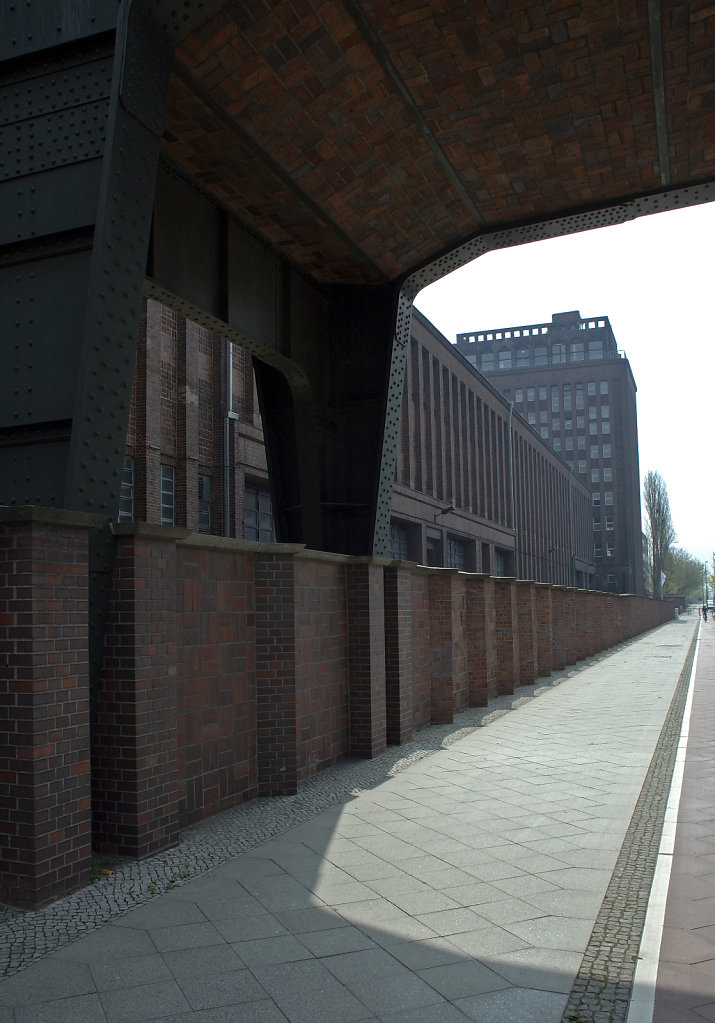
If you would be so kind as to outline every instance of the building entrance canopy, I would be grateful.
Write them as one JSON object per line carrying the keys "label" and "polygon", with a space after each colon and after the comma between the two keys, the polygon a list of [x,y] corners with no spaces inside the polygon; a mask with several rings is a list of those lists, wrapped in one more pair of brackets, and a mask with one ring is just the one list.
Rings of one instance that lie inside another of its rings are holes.
{"label": "building entrance canopy", "polygon": [[715,199],[715,15],[707,4],[589,2],[570,6],[531,2],[437,3],[378,0],[213,2],[153,0],[38,0],[3,6],[0,16],[0,86],[4,111],[0,283],[5,358],[0,387],[0,501],[116,514],[142,291],[217,329],[255,354],[280,537],[347,554],[385,551],[411,302],[419,288],[488,250]]}

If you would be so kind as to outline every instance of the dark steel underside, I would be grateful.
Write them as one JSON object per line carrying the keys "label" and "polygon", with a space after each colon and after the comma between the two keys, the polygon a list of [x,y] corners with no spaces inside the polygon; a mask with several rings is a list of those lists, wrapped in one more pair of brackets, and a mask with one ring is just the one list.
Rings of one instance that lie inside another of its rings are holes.
{"label": "dark steel underside", "polygon": [[156,297],[246,347],[255,357],[281,538],[330,550],[364,554],[386,552],[406,344],[413,298],[422,287],[488,250],[715,199],[715,17],[707,3],[586,2],[567,7],[534,2],[408,3],[396,0],[181,2],[162,0],[34,0],[0,9],[0,307],[4,319],[0,387],[0,501],[49,505],[114,515],[117,504],[142,293]]}

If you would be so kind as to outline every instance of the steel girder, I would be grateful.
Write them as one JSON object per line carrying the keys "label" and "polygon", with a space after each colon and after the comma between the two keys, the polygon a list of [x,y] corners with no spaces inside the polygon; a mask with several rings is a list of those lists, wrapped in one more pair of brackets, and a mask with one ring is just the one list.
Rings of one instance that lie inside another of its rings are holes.
{"label": "steel girder", "polygon": [[[280,538],[306,542],[317,548],[363,554],[387,548],[392,471],[381,472],[383,435],[389,392],[397,287],[321,288],[244,229],[221,208],[164,168],[157,187],[157,171],[171,58],[177,42],[216,5],[193,0],[176,9],[170,2],[39,0],[0,13],[0,107],[4,112],[1,141],[7,156],[0,170],[0,303],[10,314],[4,347],[5,372],[0,375],[0,503],[54,506],[115,516],[118,503],[142,292],[153,295],[245,346],[255,357]],[[99,544],[98,562],[108,565],[107,543]],[[390,488],[379,494],[380,478],[390,478]],[[382,523],[381,539],[376,542],[376,519]]]}
{"label": "steel girder", "polygon": [[217,0],[121,0],[28,0],[0,8],[0,146],[0,305],[6,314],[0,391],[0,502],[50,505],[114,516],[117,507],[142,289],[246,347],[255,357],[281,537],[349,553],[386,553],[405,360],[413,298],[422,287],[487,251],[713,199],[713,181],[682,187],[562,217],[479,234],[380,285],[321,285],[243,226],[215,197],[205,195],[167,166],[157,171],[171,60],[177,43],[221,5]]}
{"label": "steel girder", "polygon": [[177,42],[211,6],[198,0],[183,2],[180,10],[166,0],[116,3],[111,0],[37,0],[4,6],[0,15],[0,109],[4,113],[0,144],[5,155],[0,170],[0,306],[8,313],[3,344],[5,370],[0,376],[0,502],[55,506],[113,516],[116,512],[135,357],[136,342],[171,57]]}

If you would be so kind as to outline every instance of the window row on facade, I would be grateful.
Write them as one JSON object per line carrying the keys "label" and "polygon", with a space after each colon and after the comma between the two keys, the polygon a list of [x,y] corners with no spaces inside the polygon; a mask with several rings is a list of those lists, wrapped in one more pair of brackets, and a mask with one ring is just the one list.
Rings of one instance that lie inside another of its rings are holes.
{"label": "window row on facade", "polygon": [[[592,381],[581,382],[521,387],[515,387],[513,395],[514,403],[518,406],[525,404],[545,403],[550,399],[552,411],[585,410],[585,395],[589,397],[608,395],[610,389],[609,380]],[[510,388],[503,388],[503,393],[506,399],[512,399],[512,392]]]}
{"label": "window row on facade", "polygon": [[610,356],[604,346],[604,341],[599,338],[588,342],[578,341],[567,343],[558,343],[492,350],[485,350],[480,352],[470,351],[465,356],[470,363],[485,374],[498,370],[504,370],[572,364],[595,361],[602,361]]}
{"label": "window row on facade", "polygon": [[[158,524],[170,526],[183,525],[205,534],[223,533],[223,525],[213,508],[212,494],[214,489],[211,474],[200,472],[195,479],[197,520],[192,524],[182,512],[177,501],[176,471],[175,466],[159,462],[159,495]],[[244,484],[243,519],[242,527],[239,531],[243,538],[258,542],[275,542],[276,537],[271,494],[267,484],[253,484],[249,483]],[[135,456],[126,455],[124,460],[117,522],[132,522],[138,518],[136,497],[137,493]]]}

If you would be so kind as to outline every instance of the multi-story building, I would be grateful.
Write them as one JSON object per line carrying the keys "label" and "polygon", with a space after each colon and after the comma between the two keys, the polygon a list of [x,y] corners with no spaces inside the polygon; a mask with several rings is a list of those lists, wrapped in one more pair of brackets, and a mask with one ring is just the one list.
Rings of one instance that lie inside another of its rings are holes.
{"label": "multi-story building", "polygon": [[553,314],[551,322],[460,333],[455,344],[458,351],[499,388],[500,392],[554,450],[563,456],[591,492],[593,527],[593,553],[597,588],[617,592],[643,593],[641,514],[635,381],[627,357],[619,351],[608,317],[584,318],[576,311]]}
{"label": "multi-story building", "polygon": [[593,587],[590,493],[549,444],[545,443],[503,395],[467,362],[428,320],[415,311],[403,396],[401,435],[392,508],[392,555],[423,563],[584,587]]}
{"label": "multi-story building", "polygon": [[[472,368],[431,323],[415,313],[404,391],[401,433],[392,510],[392,557],[423,563],[586,587],[593,585],[590,494],[559,454],[536,433],[494,386]],[[147,301],[140,335],[119,519],[136,519],[264,542],[276,540],[261,423],[251,362],[248,354],[153,301]]]}

